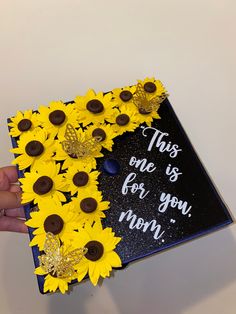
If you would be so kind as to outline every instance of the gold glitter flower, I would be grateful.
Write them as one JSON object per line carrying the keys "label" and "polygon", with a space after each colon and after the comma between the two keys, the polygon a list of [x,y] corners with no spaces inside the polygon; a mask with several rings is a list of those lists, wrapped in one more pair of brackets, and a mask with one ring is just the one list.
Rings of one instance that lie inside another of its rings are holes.
{"label": "gold glitter flower", "polygon": [[71,245],[61,244],[61,242],[57,235],[52,234],[51,232],[46,233],[46,238],[43,251],[45,252],[39,256],[39,264],[40,266],[35,269],[35,274],[40,275],[46,275],[44,282],[44,292],[54,292],[58,289],[64,294],[68,289],[68,284],[71,280],[76,279],[76,271],[74,267],[78,265],[83,257],[87,252],[87,248],[75,248]]}
{"label": "gold glitter flower", "polygon": [[55,102],[50,102],[49,106],[40,106],[38,112],[39,110],[39,113],[38,118],[41,123],[41,124],[49,134],[52,134],[52,136],[56,136],[57,134],[62,135],[64,135],[66,127],[68,123],[72,125],[73,127],[77,127],[78,126],[77,117],[77,112],[74,104],[67,104],[67,105],[60,101],[53,101]]}
{"label": "gold glitter flower", "polygon": [[90,171],[93,169],[87,165],[76,165],[78,166],[74,166],[70,167],[64,175],[68,186],[68,191],[70,191],[72,196],[78,192],[79,195],[85,191],[83,190],[97,190],[98,181],[97,181],[99,173],[98,171]]}
{"label": "gold glitter flower", "polygon": [[12,164],[18,164],[20,170],[22,170],[40,163],[44,161],[49,161],[53,155],[55,150],[54,142],[54,138],[48,138],[45,130],[36,128],[33,132],[27,132],[21,135],[19,140],[17,142],[18,147],[10,150],[13,153],[18,155],[15,160],[13,160]]}
{"label": "gold glitter flower", "polygon": [[105,95],[101,92],[97,94],[91,89],[90,89],[85,96],[77,96],[75,99],[75,105],[78,111],[79,118],[79,122],[83,124],[83,126],[87,126],[91,123],[104,123],[104,121],[108,119],[113,113],[113,107],[116,105],[114,101],[112,103],[112,94],[110,93],[105,94]]}
{"label": "gold glitter flower", "polygon": [[[60,161],[64,161],[62,168],[62,170],[64,170],[70,167],[75,166],[88,165],[92,168],[96,168],[96,160],[95,158],[101,157],[104,155],[100,152],[102,147],[101,146],[99,142],[94,148],[89,155],[85,155],[77,158],[76,154],[69,154],[65,151],[63,147],[63,143],[67,141],[67,139],[65,135],[64,136],[60,136],[58,141],[56,143],[56,153],[54,157],[54,159]],[[77,129],[79,130],[75,130],[76,136],[79,143],[83,143],[86,145],[90,145],[91,139],[91,138],[87,132],[82,130],[82,128]]]}
{"label": "gold glitter flower", "polygon": [[37,114],[32,112],[32,110],[27,110],[23,112],[19,111],[18,110],[16,116],[11,118],[11,122],[7,124],[10,126],[10,130],[9,134],[13,137],[17,137],[24,133],[29,131],[33,131],[35,128],[39,126],[39,122],[37,118]]}
{"label": "gold glitter flower", "polygon": [[78,274],[78,280],[79,282],[86,276],[87,272],[93,285],[96,286],[100,276],[104,278],[109,277],[113,267],[121,267],[122,264],[119,256],[115,251],[116,245],[120,242],[121,238],[114,236],[114,233],[111,228],[102,229],[101,223],[97,223],[92,226],[86,225],[83,230],[82,228],[79,232],[74,241],[78,247],[83,247],[87,248],[87,252],[82,259],[78,266],[77,272]]}
{"label": "gold glitter flower", "polygon": [[164,94],[167,95],[167,92],[165,88],[160,80],[156,80],[153,76],[152,78],[146,78],[143,80],[138,80],[138,83],[141,83],[143,87],[147,97],[149,100],[154,97],[156,96],[160,96]]}
{"label": "gold glitter flower", "polygon": [[60,206],[61,202],[65,202],[66,198],[62,191],[65,192],[67,191],[67,185],[63,174],[59,174],[60,172],[60,164],[57,164],[53,161],[45,163],[41,163],[39,164],[29,172],[25,172],[24,178],[19,179],[22,185],[22,202],[26,203],[34,201],[34,204],[38,204],[39,208],[48,206],[52,208],[57,208],[55,207]]}
{"label": "gold glitter flower", "polygon": [[167,94],[163,92],[159,96],[156,92],[156,88],[157,88],[154,82],[148,81],[142,85],[140,82],[137,84],[135,93],[133,96],[133,106],[136,111],[140,123],[144,123],[145,122],[150,127],[153,120],[154,119],[159,119],[160,117],[157,112],[161,104],[167,96]]}
{"label": "gold glitter flower", "polygon": [[160,119],[160,115],[157,112],[153,111],[149,113],[143,112],[139,112],[137,109],[137,116],[140,122],[140,124],[145,123],[149,126],[151,126],[151,124],[153,121],[153,119]]}

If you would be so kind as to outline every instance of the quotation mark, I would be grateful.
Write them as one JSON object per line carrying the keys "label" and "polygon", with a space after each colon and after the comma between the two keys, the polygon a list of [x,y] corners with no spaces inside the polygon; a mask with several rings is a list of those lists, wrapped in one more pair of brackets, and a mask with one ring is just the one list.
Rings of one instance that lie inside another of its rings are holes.
{"label": "quotation mark", "polygon": [[177,220],[171,219],[170,218],[170,222],[174,224],[176,221]]}

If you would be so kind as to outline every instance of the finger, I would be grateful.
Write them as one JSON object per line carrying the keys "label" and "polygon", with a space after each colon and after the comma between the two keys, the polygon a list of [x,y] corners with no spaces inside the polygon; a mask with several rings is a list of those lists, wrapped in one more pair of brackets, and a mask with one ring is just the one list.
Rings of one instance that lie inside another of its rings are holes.
{"label": "finger", "polygon": [[9,209],[5,210],[5,216],[10,217],[16,217],[25,218],[25,213],[23,207],[19,208]]}
{"label": "finger", "polygon": [[4,209],[17,208],[21,207],[21,193],[17,192],[15,193],[7,191],[0,191],[0,209]]}
{"label": "finger", "polygon": [[11,184],[8,190],[8,191],[13,192],[21,192],[21,187],[19,185],[15,184]]}
{"label": "finger", "polygon": [[0,231],[10,231],[14,232],[27,233],[28,231],[27,227],[24,223],[24,221],[16,218],[8,217],[4,216],[0,218]]}
{"label": "finger", "polygon": [[6,167],[0,168],[0,190],[8,190],[11,183],[14,183],[18,181],[18,175],[16,167],[12,166],[10,166]]}

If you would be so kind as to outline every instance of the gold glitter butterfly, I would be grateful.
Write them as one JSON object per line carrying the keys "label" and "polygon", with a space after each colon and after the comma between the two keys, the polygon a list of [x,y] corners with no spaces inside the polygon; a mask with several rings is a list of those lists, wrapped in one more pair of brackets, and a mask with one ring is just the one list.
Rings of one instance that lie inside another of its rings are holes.
{"label": "gold glitter butterfly", "polygon": [[159,96],[159,95],[154,97],[149,100],[148,100],[145,92],[141,83],[138,83],[137,86],[135,94],[133,96],[133,101],[134,103],[140,111],[142,111],[145,113],[149,113],[153,111],[157,111],[159,108],[161,103],[166,99],[167,95],[164,93]]}
{"label": "gold glitter butterfly", "polygon": [[62,141],[62,145],[63,149],[67,154],[77,158],[80,158],[85,157],[90,155],[99,148],[99,143],[102,139],[103,138],[98,136],[90,138],[84,141],[83,142],[79,140],[75,130],[73,126],[71,124],[67,124],[65,134],[66,141]]}
{"label": "gold glitter butterfly", "polygon": [[44,250],[45,254],[39,256],[40,267],[47,273],[52,274],[50,275],[55,276],[58,278],[69,278],[75,276],[75,271],[73,267],[79,263],[83,257],[87,252],[87,248],[78,248],[67,253],[60,245],[60,241],[58,237],[53,234],[49,232],[46,235],[45,245],[44,246]]}

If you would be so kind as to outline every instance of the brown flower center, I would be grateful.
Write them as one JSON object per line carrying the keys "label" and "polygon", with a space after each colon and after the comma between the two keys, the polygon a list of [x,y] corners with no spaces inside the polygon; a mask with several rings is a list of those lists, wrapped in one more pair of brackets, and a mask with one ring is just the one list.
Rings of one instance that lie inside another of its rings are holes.
{"label": "brown flower center", "polygon": [[73,182],[75,186],[79,187],[84,186],[88,183],[89,177],[87,173],[83,171],[80,171],[76,173],[73,178]]}
{"label": "brown flower center", "polygon": [[36,194],[41,195],[43,195],[47,193],[51,190],[53,186],[53,182],[51,178],[47,176],[40,176],[36,181],[33,186],[33,190]]}
{"label": "brown flower center", "polygon": [[94,100],[90,100],[87,104],[86,107],[89,112],[90,110],[90,112],[95,114],[100,113],[104,110],[104,106],[103,106],[102,102],[96,99],[92,99]]}
{"label": "brown flower center", "polygon": [[131,92],[127,90],[125,90],[121,92],[119,96],[120,96],[120,98],[122,101],[127,102],[132,99],[133,96]]}
{"label": "brown flower center", "polygon": [[104,247],[103,247],[102,243],[101,243],[97,241],[89,241],[85,246],[88,250],[86,254],[85,255],[86,258],[92,261],[96,261],[100,259],[103,255],[104,251]]}
{"label": "brown flower center", "polygon": [[144,84],[144,90],[148,93],[154,93],[156,90],[156,85],[152,82],[148,82]]}
{"label": "brown flower center", "polygon": [[28,131],[31,127],[32,126],[32,122],[28,119],[22,119],[18,124],[18,128],[21,132]]}
{"label": "brown flower center", "polygon": [[50,232],[54,234],[55,235],[59,234],[62,230],[64,225],[64,222],[60,216],[56,214],[52,214],[47,217],[44,222],[44,226],[45,232]]}
{"label": "brown flower center", "polygon": [[126,114],[121,114],[116,117],[116,122],[119,126],[123,126],[128,124],[130,120],[129,116]]}
{"label": "brown flower center", "polygon": [[54,110],[56,111],[52,111],[49,115],[49,119],[52,124],[58,126],[56,125],[60,125],[65,121],[66,117],[65,113],[61,110]]}
{"label": "brown flower center", "polygon": [[95,199],[91,197],[87,197],[89,198],[84,198],[80,203],[81,210],[86,213],[91,213],[95,211],[97,207],[98,204],[97,203],[96,199]]}
{"label": "brown flower center", "polygon": [[139,111],[140,114],[146,115],[150,113],[152,111],[149,111],[149,112],[144,109],[140,108]]}
{"label": "brown flower center", "polygon": [[101,138],[101,141],[104,141],[106,138],[106,134],[104,130],[100,128],[97,128],[93,130],[92,135],[93,137],[97,137]]}
{"label": "brown flower center", "polygon": [[25,148],[26,153],[30,156],[33,157],[34,157],[38,156],[42,154],[44,150],[44,147],[42,143],[36,140],[35,140],[28,142]]}

